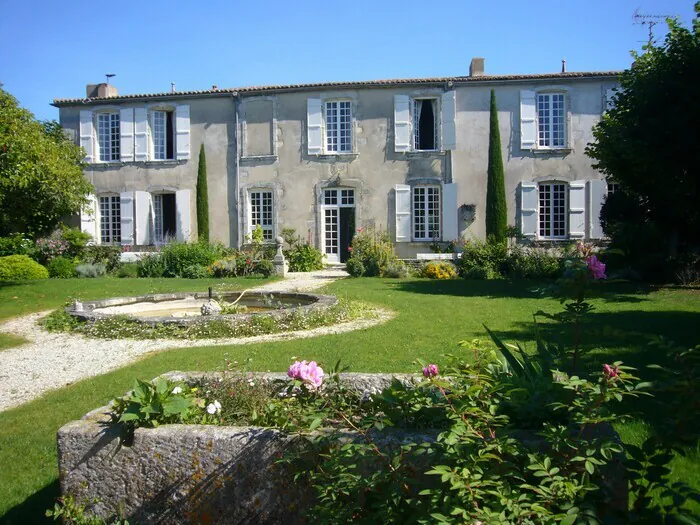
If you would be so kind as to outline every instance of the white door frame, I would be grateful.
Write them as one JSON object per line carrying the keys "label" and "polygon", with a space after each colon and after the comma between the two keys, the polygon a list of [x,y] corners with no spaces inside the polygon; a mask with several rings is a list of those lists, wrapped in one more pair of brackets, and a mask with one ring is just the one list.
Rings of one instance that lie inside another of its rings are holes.
{"label": "white door frame", "polygon": [[[333,187],[333,188],[323,188],[321,211],[321,228],[322,232],[321,239],[321,251],[325,254],[327,262],[332,263],[340,263],[340,208],[355,208],[356,195],[355,188]],[[335,223],[337,236],[336,253],[329,253],[327,250],[326,210],[335,210],[336,214]]]}

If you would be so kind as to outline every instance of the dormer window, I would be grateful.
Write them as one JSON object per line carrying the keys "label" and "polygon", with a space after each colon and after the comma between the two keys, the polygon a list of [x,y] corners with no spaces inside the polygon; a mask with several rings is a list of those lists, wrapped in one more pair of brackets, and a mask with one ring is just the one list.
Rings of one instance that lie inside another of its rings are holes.
{"label": "dormer window", "polygon": [[175,140],[174,133],[174,112],[167,110],[154,110],[152,116],[153,160],[171,160],[175,158],[174,145]]}
{"label": "dormer window", "polygon": [[99,160],[102,162],[111,162],[120,160],[120,116],[119,112],[101,112],[97,114],[97,130],[99,154]]}

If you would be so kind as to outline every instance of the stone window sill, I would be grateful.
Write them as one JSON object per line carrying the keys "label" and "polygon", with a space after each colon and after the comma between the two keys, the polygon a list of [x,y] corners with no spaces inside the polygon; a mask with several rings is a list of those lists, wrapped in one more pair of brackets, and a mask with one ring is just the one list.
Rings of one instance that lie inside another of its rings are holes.
{"label": "stone window sill", "polygon": [[560,155],[566,155],[572,153],[573,148],[567,147],[565,148],[538,148],[532,150],[533,154],[538,155],[553,155],[551,156]]}
{"label": "stone window sill", "polygon": [[436,150],[424,150],[422,151],[410,151],[405,153],[407,157],[425,157],[444,156],[446,151]]}
{"label": "stone window sill", "polygon": [[278,156],[275,154],[271,155],[247,155],[241,156],[241,160],[243,161],[247,161],[270,160],[277,160]]}

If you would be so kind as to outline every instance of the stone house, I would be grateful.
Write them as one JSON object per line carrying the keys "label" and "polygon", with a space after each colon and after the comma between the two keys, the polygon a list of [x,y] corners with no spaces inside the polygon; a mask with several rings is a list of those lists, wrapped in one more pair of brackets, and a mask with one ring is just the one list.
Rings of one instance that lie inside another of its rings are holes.
{"label": "stone house", "polygon": [[583,152],[592,138],[592,129],[610,103],[619,72],[558,73],[527,75],[485,75],[482,59],[473,59],[468,76],[438,78],[344,82],[131,95],[118,95],[113,85],[89,85],[86,99],[55,99],[61,123],[85,150],[88,164],[85,175],[96,187],[92,208],[81,215],[81,226],[102,243],[115,243],[132,247],[162,243],[171,238],[193,241],[196,236],[195,190],[199,147],[204,143],[207,155],[211,239],[233,246],[241,245],[254,227],[261,225],[266,240],[272,241],[284,228],[293,228],[324,252],[330,262],[345,262],[353,231],[361,226],[387,230],[402,258],[430,251],[430,243],[484,236],[489,130],[489,96],[493,88],[497,97],[505,171],[509,222],[519,227],[526,238],[543,241],[602,238],[598,211],[609,188]]}

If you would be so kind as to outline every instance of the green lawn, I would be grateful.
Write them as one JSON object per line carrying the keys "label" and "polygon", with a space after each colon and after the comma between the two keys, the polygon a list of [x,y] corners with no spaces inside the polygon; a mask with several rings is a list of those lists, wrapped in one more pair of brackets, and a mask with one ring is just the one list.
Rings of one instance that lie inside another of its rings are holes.
{"label": "green lawn", "polygon": [[[292,357],[315,360],[330,366],[340,357],[353,371],[390,372],[416,371],[415,358],[440,362],[442,354],[460,352],[456,344],[460,339],[485,338],[482,322],[508,340],[532,341],[532,313],[540,309],[554,312],[561,308],[557,300],[538,296],[532,289],[535,285],[529,282],[489,281],[448,281],[357,279],[332,283],[327,291],[353,299],[361,299],[395,310],[398,316],[386,324],[360,331],[300,340],[227,347],[206,347],[178,349],[151,355],[126,368],[61,389],[16,409],[0,413],[0,517],[2,523],[37,523],[58,493],[55,434],[59,427],[129,389],[135,377],[150,378],[169,370],[211,370],[220,367],[226,357],[241,361],[251,357],[254,370],[285,370]],[[629,285],[605,285],[604,291],[592,300],[596,308],[585,331],[585,344],[594,351],[586,364],[597,369],[601,363],[620,359],[634,366],[663,361],[664,357],[645,347],[645,335],[666,334],[679,343],[696,345],[700,311],[700,296],[697,290],[660,289],[655,290]],[[104,280],[97,281],[52,281],[41,285],[6,286],[0,291],[0,317],[54,307],[78,293],[85,298],[159,291],[206,289],[208,282],[179,280]],[[638,420],[617,427],[625,441],[640,442],[656,420],[648,403],[640,403],[636,408],[642,412]],[[673,466],[675,476],[700,489],[700,453],[693,449],[689,457],[678,459]],[[626,337],[603,335],[605,325],[633,333]],[[7,304],[11,295],[23,296],[22,302]],[[30,293],[36,302],[26,298]]]}

